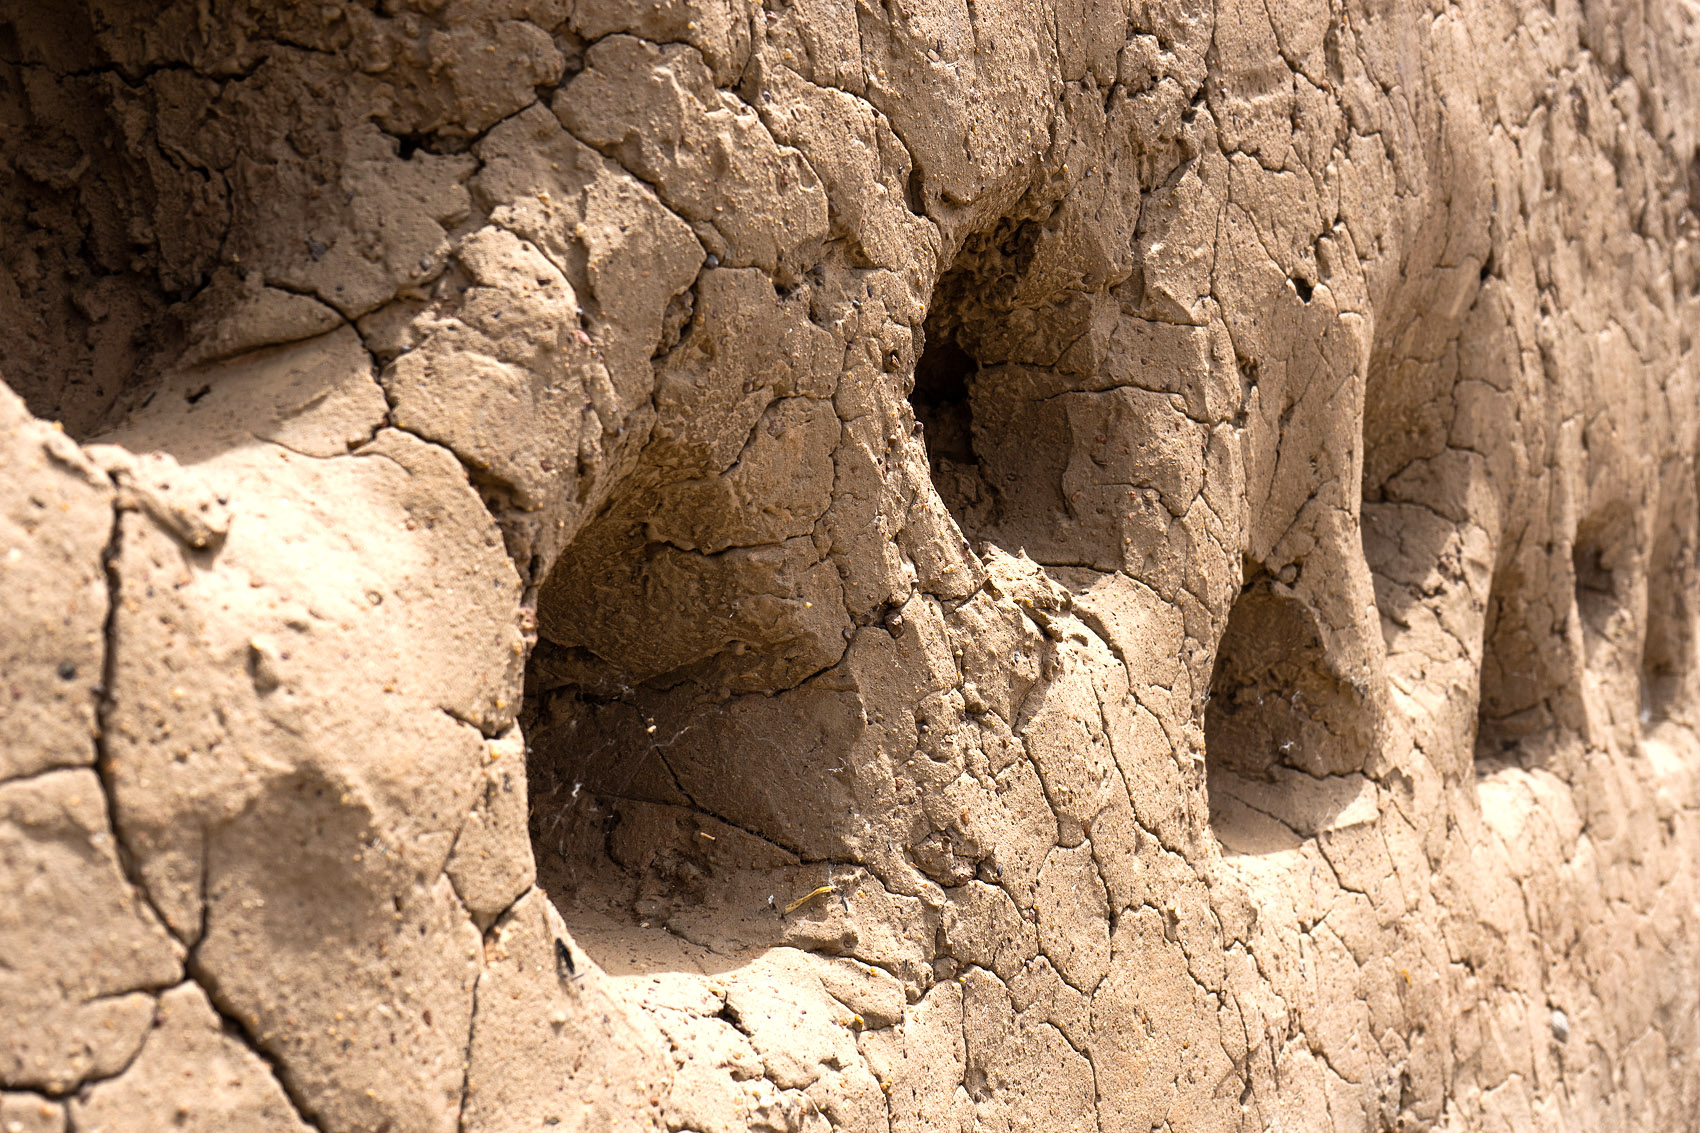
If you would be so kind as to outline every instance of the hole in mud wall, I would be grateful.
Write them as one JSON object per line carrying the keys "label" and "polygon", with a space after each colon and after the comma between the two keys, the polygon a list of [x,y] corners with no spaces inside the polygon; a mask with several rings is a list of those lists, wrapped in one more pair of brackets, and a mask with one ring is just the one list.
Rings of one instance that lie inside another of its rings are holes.
{"label": "hole in mud wall", "polygon": [[[1048,440],[1032,414],[1015,411],[1019,391],[985,386],[1037,347],[1043,353],[1044,309],[1050,296],[1024,294],[1023,276],[1031,268],[1039,224],[1005,217],[987,230],[967,238],[950,267],[939,277],[929,301],[909,400],[919,426],[935,488],[965,537],[1005,542],[994,529],[1007,518],[1010,490],[1016,495],[1043,480],[1053,461],[1041,459]],[[1039,546],[1030,551],[1041,558]]]}
{"label": "hole in mud wall", "polygon": [[526,739],[530,829],[540,883],[559,907],[585,950],[604,966],[661,964],[678,939],[764,946],[791,927],[764,898],[816,889],[844,858],[845,817],[857,810],[842,756],[865,725],[858,697],[837,682],[810,679],[832,666],[821,642],[835,636],[841,653],[846,639],[839,576],[830,562],[815,562],[809,539],[700,553],[651,536],[656,526],[686,518],[732,513],[656,507],[653,495],[634,490],[586,524],[539,590],[537,642],[528,661],[521,724]]}
{"label": "hole in mud wall", "polygon": [[1064,311],[1070,300],[1085,300],[1084,292],[1058,293],[1054,283],[1031,279],[1043,224],[1040,218],[1005,217],[967,238],[936,284],[928,303],[910,403],[921,429],[934,486],[965,537],[1025,549],[1037,562],[1051,561],[1060,498],[1053,499],[1070,444],[1053,405],[1048,415],[1037,412],[1040,386],[1048,393],[1061,392],[1074,383],[1053,370],[1058,338],[1072,339],[1081,333]]}
{"label": "hole in mud wall", "polygon": [[1696,216],[1700,216],[1700,148],[1696,148],[1688,164],[1687,173],[1687,182],[1688,194],[1687,205],[1689,212]]}
{"label": "hole in mud wall", "polygon": [[1322,642],[1303,605],[1280,583],[1259,570],[1249,581],[1233,607],[1217,653],[1205,715],[1208,773],[1269,781],[1278,766],[1324,773],[1321,757],[1331,743],[1326,729],[1313,713],[1330,697],[1322,670]]}
{"label": "hole in mud wall", "polygon": [[1584,523],[1577,532],[1571,549],[1576,610],[1581,632],[1583,663],[1590,681],[1604,692],[1610,703],[1624,705],[1626,714],[1640,709],[1644,690],[1640,687],[1645,654],[1635,618],[1635,587],[1644,559],[1637,532],[1627,518],[1632,512],[1624,508],[1620,517]]}
{"label": "hole in mud wall", "polygon": [[1576,606],[1591,668],[1599,658],[1600,652],[1620,634],[1619,623],[1624,612],[1616,553],[1619,545],[1602,527],[1585,525],[1577,533],[1572,551],[1572,560]]}
{"label": "hole in mud wall", "polygon": [[[684,792],[670,762],[685,726],[657,714],[657,691],[620,684],[606,665],[584,650],[566,649],[540,639],[529,663],[521,722],[527,742],[531,834],[540,882],[577,932],[598,927],[629,927],[634,915],[666,917],[667,905],[706,898],[701,884],[712,870],[702,855],[716,844],[721,826],[707,816],[691,817],[697,806]],[[605,963],[604,947],[580,940]],[[711,836],[692,845],[692,832],[701,829]],[[739,780],[733,768],[721,768],[728,783]]]}
{"label": "hole in mud wall", "polygon": [[935,310],[924,327],[924,348],[917,361],[910,400],[927,454],[934,485],[961,530],[966,534],[986,525],[993,502],[993,491],[984,481],[974,447],[974,421],[969,391],[979,369],[977,361],[957,343],[956,332],[940,311]]}
{"label": "hole in mud wall", "polygon": [[1692,520],[1682,523],[1662,521],[1649,565],[1646,624],[1641,657],[1641,720],[1643,724],[1669,718],[1684,699],[1685,688],[1694,667],[1696,616],[1696,548]]}
{"label": "hole in mud wall", "polygon": [[1205,713],[1205,757],[1212,826],[1219,838],[1230,838],[1247,809],[1275,815],[1291,808],[1292,784],[1359,771],[1374,739],[1363,704],[1367,690],[1356,689],[1331,671],[1317,618],[1286,584],[1257,567],[1252,567],[1219,643]]}
{"label": "hole in mud wall", "polygon": [[816,938],[815,918],[782,916],[790,901],[844,877],[843,822],[858,806],[843,758],[866,725],[859,698],[830,683],[773,694],[724,695],[691,682],[624,684],[607,662],[542,640],[532,654],[521,721],[527,740],[530,830],[539,883],[559,908],[582,948],[612,973],[673,968],[696,946],[729,953],[798,940],[830,952],[850,946],[831,929]]}
{"label": "hole in mud wall", "polygon": [[1131,554],[1160,545],[1174,518],[1183,515],[1198,492],[1193,467],[1205,439],[1184,421],[1171,394],[1145,389],[1103,371],[1106,325],[1120,314],[1118,302],[1105,291],[1058,283],[1068,273],[1037,258],[1042,222],[1005,219],[966,242],[949,270],[939,280],[930,301],[909,401],[921,430],[935,488],[966,538],[1024,552],[1036,563],[1107,571],[1128,568]]}
{"label": "hole in mud wall", "polygon": [[[1687,671],[1682,656],[1687,630],[1679,616],[1686,596],[1660,596],[1651,589],[1645,594],[1648,620],[1645,638],[1637,623],[1639,577],[1645,560],[1630,508],[1617,515],[1590,518],[1581,524],[1572,538],[1566,563],[1563,545],[1508,556],[1495,573],[1486,609],[1474,762],[1477,775],[1487,775],[1507,766],[1542,766],[1557,754],[1560,738],[1586,728],[1590,703],[1608,712],[1599,722],[1626,723],[1634,713],[1650,721],[1656,699]],[[1655,551],[1669,559],[1677,552]]]}
{"label": "hole in mud wall", "polygon": [[1516,567],[1506,567],[1494,576],[1484,615],[1482,659],[1472,769],[1481,777],[1514,760],[1515,749],[1535,722],[1540,703],[1539,656],[1527,627],[1527,612],[1518,598],[1526,582]]}
{"label": "hole in mud wall", "polygon": [[[1543,548],[1540,553],[1511,553],[1498,565],[1492,580],[1484,614],[1482,655],[1473,762],[1477,777],[1489,775],[1508,766],[1544,763],[1549,743],[1576,710],[1577,692],[1572,675],[1575,661],[1566,624],[1569,615],[1564,598],[1565,579],[1558,557],[1563,549]],[[1596,605],[1603,595],[1577,593],[1577,610]],[[1601,578],[1592,574],[1589,582],[1597,586]],[[1591,553],[1585,550],[1578,556],[1587,561]]]}

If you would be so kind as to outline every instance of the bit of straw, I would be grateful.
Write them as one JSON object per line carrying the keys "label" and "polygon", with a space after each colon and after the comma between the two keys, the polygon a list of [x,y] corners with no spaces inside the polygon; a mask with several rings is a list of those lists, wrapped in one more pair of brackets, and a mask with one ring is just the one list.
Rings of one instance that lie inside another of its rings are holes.
{"label": "bit of straw", "polygon": [[834,885],[823,885],[788,904],[783,911],[788,915],[808,902],[814,899],[837,891]]}

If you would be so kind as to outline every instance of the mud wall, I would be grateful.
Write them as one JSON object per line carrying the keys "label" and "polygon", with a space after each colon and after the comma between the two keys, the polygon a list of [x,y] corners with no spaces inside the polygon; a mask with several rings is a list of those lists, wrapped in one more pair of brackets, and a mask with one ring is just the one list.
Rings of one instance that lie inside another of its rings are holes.
{"label": "mud wall", "polygon": [[1696,677],[1700,16],[1691,3],[781,2],[438,0],[289,4],[92,1],[0,8],[0,564],[0,1125],[7,1129],[511,1130],[1692,1129],[1700,1108],[1700,677]]}

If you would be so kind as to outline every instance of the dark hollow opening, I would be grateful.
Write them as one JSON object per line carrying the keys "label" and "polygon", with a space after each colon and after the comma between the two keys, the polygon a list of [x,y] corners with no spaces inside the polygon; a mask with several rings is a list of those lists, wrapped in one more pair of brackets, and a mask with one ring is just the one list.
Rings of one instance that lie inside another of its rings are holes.
{"label": "dark hollow opening", "polygon": [[1618,608],[1615,572],[1605,559],[1605,551],[1597,539],[1591,538],[1584,532],[1579,532],[1572,554],[1577,609],[1585,636],[1590,638],[1609,634],[1611,618]]}
{"label": "dark hollow opening", "polygon": [[0,270],[0,376],[36,416],[59,421],[79,441],[96,436],[157,385],[159,366],[182,348],[181,304],[202,289],[216,258],[216,242],[190,240],[186,228],[172,244],[173,206],[181,172],[159,154],[151,128],[143,130],[142,92],[114,79],[85,4],[10,5],[0,16],[0,179],[0,229],[6,248]]}
{"label": "dark hollow opening", "polygon": [[1695,546],[1691,527],[1679,530],[1673,521],[1661,526],[1662,537],[1656,541],[1648,576],[1646,627],[1641,659],[1641,702],[1643,723],[1668,718],[1681,698],[1683,687],[1693,667],[1696,614],[1694,593],[1695,573]]}
{"label": "dark hollow opening", "polygon": [[978,361],[961,346],[947,312],[935,308],[923,328],[924,346],[916,364],[913,388],[909,398],[926,452],[933,484],[964,535],[971,535],[985,524],[994,496],[984,481],[975,449],[975,426],[971,390],[980,368]]}
{"label": "dark hollow opening", "polygon": [[1514,762],[1516,749],[1529,725],[1529,705],[1539,701],[1538,657],[1521,622],[1525,613],[1513,606],[1507,596],[1520,593],[1517,572],[1507,571],[1508,579],[1495,575],[1484,615],[1482,658],[1474,743],[1473,768],[1478,777],[1488,775]]}
{"label": "dark hollow opening", "polygon": [[[1515,548],[1503,555],[1492,581],[1484,616],[1481,666],[1473,761],[1476,776],[1486,777],[1508,767],[1542,765],[1552,754],[1551,742],[1566,714],[1576,710],[1579,691],[1572,682],[1573,666],[1566,626],[1568,613],[1543,582],[1559,574],[1545,551],[1532,558],[1517,553]],[[1609,599],[1609,591],[1577,594],[1578,610],[1598,599]],[[1579,564],[1596,586],[1601,578]]]}
{"label": "dark hollow opening", "polygon": [[1279,584],[1260,572],[1248,582],[1234,606],[1219,646],[1205,713],[1207,767],[1211,775],[1228,774],[1244,779],[1270,780],[1277,765],[1304,768],[1308,749],[1316,746],[1318,726],[1310,714],[1316,703],[1314,672],[1321,657],[1322,642],[1298,601],[1277,591]]}
{"label": "dark hollow opening", "polygon": [[972,445],[972,414],[969,402],[969,383],[978,368],[974,359],[956,343],[953,336],[937,333],[936,327],[928,334],[925,348],[917,362],[910,401],[918,421],[922,426],[930,463],[936,468],[940,461],[949,460],[961,464],[972,464],[974,460]]}
{"label": "dark hollow opening", "polygon": [[1260,568],[1251,569],[1218,646],[1205,713],[1205,757],[1212,830],[1231,849],[1251,848],[1242,829],[1249,809],[1281,822],[1300,835],[1312,834],[1336,802],[1338,776],[1359,771],[1376,738],[1365,703],[1366,691],[1341,680],[1327,663],[1326,646],[1314,613],[1285,585]]}
{"label": "dark hollow opening", "polygon": [[[1610,678],[1613,673],[1622,675],[1614,680],[1639,681],[1645,659],[1643,642],[1637,640],[1631,589],[1641,558],[1638,533],[1622,518],[1584,523],[1575,535],[1572,551],[1575,602],[1583,646],[1582,660],[1589,671]],[[1618,686],[1634,698],[1636,689]]]}

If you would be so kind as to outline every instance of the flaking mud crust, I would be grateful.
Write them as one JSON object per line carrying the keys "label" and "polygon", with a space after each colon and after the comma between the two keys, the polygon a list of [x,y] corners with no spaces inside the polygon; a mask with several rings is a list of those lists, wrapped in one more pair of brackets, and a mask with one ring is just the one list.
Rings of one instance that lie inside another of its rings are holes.
{"label": "flaking mud crust", "polygon": [[177,3],[0,4],[0,527],[0,1128],[426,1130],[1692,1129],[1699,1109],[1700,767],[1696,684],[1700,23],[1685,4],[1298,4],[495,2]]}

